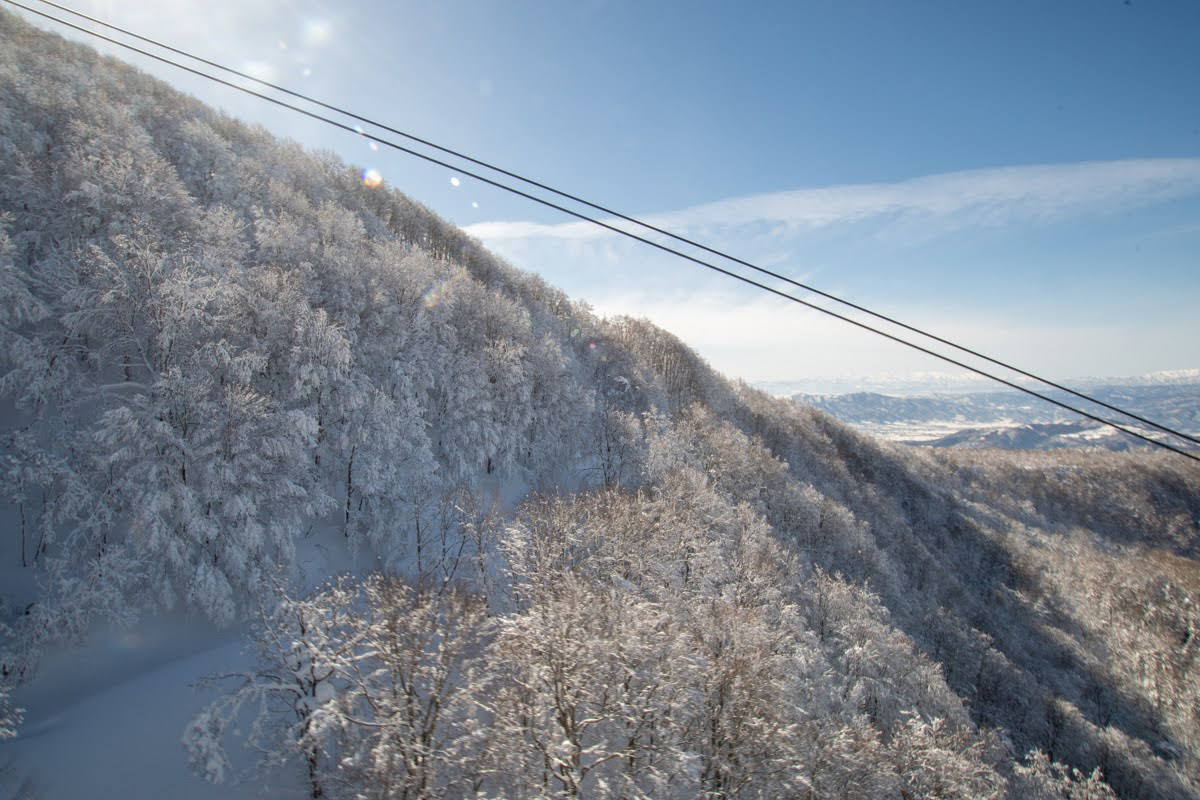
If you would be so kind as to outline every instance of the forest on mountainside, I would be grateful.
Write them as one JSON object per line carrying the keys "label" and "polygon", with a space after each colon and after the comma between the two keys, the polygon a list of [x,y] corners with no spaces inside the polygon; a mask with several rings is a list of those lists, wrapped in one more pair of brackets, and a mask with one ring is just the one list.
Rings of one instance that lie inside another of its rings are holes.
{"label": "forest on mountainside", "polygon": [[[215,782],[230,777],[230,750],[253,745],[265,768],[301,772],[312,797],[1200,798],[1200,564],[1200,470],[1172,453],[933,451],[891,445],[856,433],[823,413],[724,379],[675,337],[642,319],[606,318],[505,262],[395,189],[365,186],[356,168],[221,115],[138,71],[0,13],[0,521],[0,739],[21,735],[20,714],[5,698],[15,685],[37,681],[40,656],[108,624],[129,626],[168,607],[253,632],[255,669],[212,681],[217,696],[183,732],[196,771]],[[338,575],[305,575],[297,556],[318,541],[373,567]]]}

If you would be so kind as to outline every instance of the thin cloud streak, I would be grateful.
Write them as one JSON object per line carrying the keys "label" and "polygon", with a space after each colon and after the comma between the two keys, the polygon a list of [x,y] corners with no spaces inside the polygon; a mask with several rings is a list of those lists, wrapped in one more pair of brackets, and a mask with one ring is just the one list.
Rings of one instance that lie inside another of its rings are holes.
{"label": "thin cloud streak", "polygon": [[[728,199],[646,218],[653,225],[679,231],[764,224],[789,228],[817,228],[861,222],[880,217],[910,217],[948,227],[1001,226],[1014,223],[1049,222],[1084,214],[1110,212],[1200,193],[1200,158],[1152,159],[980,169],[935,175],[889,184],[855,184],[772,193]],[[545,224],[522,221],[493,221],[467,226],[467,232],[486,242],[524,238],[589,239],[616,235],[584,222]]]}
{"label": "thin cloud streak", "polygon": [[[645,316],[681,338],[704,356],[719,372],[755,383],[877,376],[903,376],[916,381],[931,371],[953,375],[957,382],[987,380],[838,321],[770,297],[745,298],[725,290],[666,295],[636,292],[613,292],[596,297],[592,305],[600,315]],[[1155,342],[1195,340],[1196,324],[1165,320],[1149,324],[1130,320],[1102,320],[1089,325],[1060,325],[1049,319],[1042,325],[1014,327],[1007,318],[979,313],[962,313],[948,316],[944,310],[910,309],[919,324],[935,322],[939,333],[1059,380],[1082,374],[1136,374],[1191,365],[1191,350],[1168,349],[1147,360]],[[1011,379],[1003,370],[925,341],[917,341],[962,361]],[[1098,341],[1107,343],[1101,352],[1095,345]]]}

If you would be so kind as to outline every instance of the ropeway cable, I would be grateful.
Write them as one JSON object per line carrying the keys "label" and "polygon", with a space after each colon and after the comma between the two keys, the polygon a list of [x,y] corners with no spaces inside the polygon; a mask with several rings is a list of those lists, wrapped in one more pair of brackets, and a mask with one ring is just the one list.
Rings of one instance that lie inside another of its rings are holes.
{"label": "ropeway cable", "polygon": [[676,256],[736,280],[837,319],[1054,405],[1122,432],[1150,444],[1200,462],[1199,456],[1048,396],[857,320],[693,256],[504,183],[473,172],[338,121],[207,73],[27,6],[15,0],[2,0],[10,5],[120,47],[271,103],[445,168],[453,170],[479,181]]}
{"label": "ropeway cable", "polygon": [[1200,438],[1174,429],[1094,397],[894,318],[686,237],[485,161],[335,105],[256,77],[48,0],[37,1],[135,39],[315,105],[471,163],[630,223],[763,274],[957,350],[1083,400],[1117,413],[1161,431],[1199,445]]}

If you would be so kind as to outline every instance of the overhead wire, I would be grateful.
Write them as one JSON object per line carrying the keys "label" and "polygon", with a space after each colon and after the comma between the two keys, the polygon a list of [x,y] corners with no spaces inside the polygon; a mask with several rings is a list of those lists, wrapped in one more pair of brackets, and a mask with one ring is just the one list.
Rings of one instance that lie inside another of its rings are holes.
{"label": "overhead wire", "polygon": [[1199,445],[1200,438],[1172,428],[1011,364],[892,317],[671,231],[544,183],[349,110],[235,69],[48,0],[36,0],[41,3],[151,45],[355,120],[505,176],[698,249],[860,312],[997,366],[1161,431]]}
{"label": "overhead wire", "polygon": [[[346,131],[436,165],[450,169],[486,184],[626,237],[849,324],[1051,404],[1114,429],[1152,445],[1200,462],[1199,456],[1054,398],[822,306],[795,296],[704,260],[554,202],[463,168],[344,123],[167,58],[12,0],[2,0],[7,4],[130,51]],[[163,46],[170,51],[215,66],[215,62],[208,62],[177,49]],[[1169,433],[1176,432],[1155,423],[1147,423]],[[1112,409],[1129,417],[1141,419],[1118,408]],[[282,90],[293,96],[309,101],[304,95]],[[263,83],[221,66],[225,71]],[[1183,438],[1198,442],[1186,434],[1177,434]],[[152,42],[144,37],[129,34],[143,41]],[[64,8],[44,0],[38,0],[58,8]]]}

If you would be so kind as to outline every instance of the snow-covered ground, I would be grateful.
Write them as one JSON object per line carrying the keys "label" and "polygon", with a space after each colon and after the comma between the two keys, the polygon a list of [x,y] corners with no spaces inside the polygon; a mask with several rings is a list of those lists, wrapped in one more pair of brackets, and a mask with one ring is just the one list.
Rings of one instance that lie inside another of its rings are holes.
{"label": "snow-covered ground", "polygon": [[[15,694],[15,701],[29,709],[17,739],[0,744],[0,762],[9,766],[12,787],[27,779],[34,798],[45,800],[160,798],[197,800],[306,797],[299,771],[276,773],[269,784],[260,779],[235,784],[211,785],[194,775],[180,741],[185,725],[211,695],[189,688],[206,676],[247,669],[241,633],[214,631],[161,618],[118,636],[96,636],[82,648],[50,655],[36,681]],[[253,758],[243,750],[241,767],[250,767]]]}
{"label": "snow-covered ground", "polygon": [[[266,779],[237,729],[227,745],[234,771],[245,779],[211,785],[191,771],[181,739],[186,725],[221,690],[195,687],[204,678],[252,670],[246,626],[218,629],[198,615],[178,612],[146,616],[130,629],[99,629],[80,645],[55,648],[43,655],[33,679],[13,691],[12,704],[27,710],[15,740],[0,740],[0,800],[140,800],[144,798],[179,800],[237,800],[309,797],[303,766],[297,763],[270,772]],[[298,543],[296,584],[309,590],[341,574],[366,572],[381,567],[402,571],[410,566],[403,557],[384,565],[366,552],[349,553],[343,533],[337,525],[325,520]],[[530,490],[524,482],[481,476],[476,487],[482,503],[509,509]],[[0,581],[12,586],[28,579],[10,540],[0,550],[6,568],[0,568]],[[15,526],[11,507],[4,507],[0,523]],[[22,795],[25,782],[31,793]]]}
{"label": "snow-covered ground", "polygon": [[[853,422],[855,428],[869,434],[886,440],[904,442],[935,440],[978,427],[977,423],[960,420],[939,420],[935,421],[870,423],[872,422]],[[1015,420],[1002,420],[989,427],[999,429],[1014,428],[1024,424]]]}

